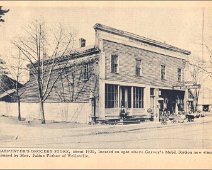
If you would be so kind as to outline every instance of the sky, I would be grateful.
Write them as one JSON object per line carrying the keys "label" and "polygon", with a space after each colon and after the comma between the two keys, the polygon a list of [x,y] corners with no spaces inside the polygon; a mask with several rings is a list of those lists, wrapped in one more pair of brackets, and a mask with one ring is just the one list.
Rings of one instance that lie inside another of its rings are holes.
{"label": "sky", "polygon": [[[187,7],[182,8],[152,7],[123,8],[119,7],[115,8],[98,6],[96,7],[72,7],[70,2],[70,6],[66,5],[67,6],[51,7],[42,5],[38,6],[29,5],[21,6],[20,4],[3,6],[6,8],[10,8],[10,12],[6,14],[4,18],[6,22],[0,24],[0,30],[1,34],[0,39],[0,55],[4,58],[9,56],[9,51],[11,51],[11,41],[23,33],[23,29],[34,20],[43,20],[53,28],[59,23],[68,26],[72,29],[77,30],[78,36],[86,39],[88,44],[94,44],[94,31],[93,27],[95,23],[99,23],[147,37],[174,45],[178,47],[183,48],[192,52],[192,55],[201,56],[201,47],[202,25],[202,7],[191,8]],[[210,31],[212,27],[212,10],[209,8],[205,8],[205,23],[204,32],[205,40],[209,46],[212,46],[212,31]]]}
{"label": "sky", "polygon": [[[46,1],[45,3],[39,2],[7,2],[2,1],[1,4],[5,9],[9,8],[11,10],[4,16],[5,22],[0,24],[0,56],[7,62],[13,63],[13,59],[9,56],[16,52],[11,43],[14,39],[23,34],[23,29],[34,20],[41,20],[46,22],[52,29],[59,23],[77,32],[77,37],[79,38],[84,37],[87,41],[87,45],[94,45],[95,37],[95,33],[93,27],[96,23],[101,23],[105,25],[140,35],[157,40],[191,51],[190,61],[198,57],[202,60],[202,46],[201,48],[202,38],[203,8],[204,8],[204,40],[208,47],[212,50],[212,9],[212,3],[205,3],[199,4],[196,2],[191,2],[181,3],[174,5],[164,3],[166,2],[146,4],[146,2],[107,2],[73,2],[69,1],[63,2],[56,2]],[[204,48],[204,54],[203,59],[209,62],[210,54],[207,48]]]}

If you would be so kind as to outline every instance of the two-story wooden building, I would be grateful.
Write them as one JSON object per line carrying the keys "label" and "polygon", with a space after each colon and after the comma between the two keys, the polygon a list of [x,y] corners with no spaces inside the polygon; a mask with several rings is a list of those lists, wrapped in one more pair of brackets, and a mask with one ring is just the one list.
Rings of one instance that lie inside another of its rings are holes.
{"label": "two-story wooden building", "polygon": [[171,112],[175,112],[178,110],[184,110],[186,106],[186,100],[187,94],[184,84],[184,70],[187,58],[190,52],[173,46],[124,31],[105,26],[97,23],[94,27],[96,34],[96,42],[95,46],[100,49],[99,64],[99,117],[104,118],[118,117],[122,106],[126,108],[131,115],[140,116],[148,115],[147,111],[150,107],[154,111],[155,117],[158,118],[159,110],[165,109]]}
{"label": "two-story wooden building", "polygon": [[[151,108],[154,113],[156,120],[159,118],[159,110],[166,110],[172,112],[177,112],[181,110],[185,110],[188,94],[184,84],[184,70],[187,58],[190,52],[161,42],[120,30],[99,24],[94,25],[95,33],[95,46],[91,48],[86,47],[82,47],[80,52],[76,52],[65,57],[68,62],[66,71],[58,82],[47,100],[51,102],[90,102],[90,91],[94,92],[95,102],[95,110],[97,118],[102,120],[107,119],[120,118],[121,107],[124,107],[130,115],[137,117],[148,116],[147,110]],[[25,100],[33,100],[35,88],[32,85],[34,81],[32,77],[27,85],[30,93],[24,95]],[[77,74],[72,74],[74,69]],[[57,74],[56,69],[54,74]]]}

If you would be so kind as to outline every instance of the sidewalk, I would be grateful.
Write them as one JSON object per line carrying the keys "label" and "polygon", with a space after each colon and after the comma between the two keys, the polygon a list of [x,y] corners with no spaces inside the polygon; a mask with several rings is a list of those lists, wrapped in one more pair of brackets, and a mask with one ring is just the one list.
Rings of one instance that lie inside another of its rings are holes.
{"label": "sidewalk", "polygon": [[194,119],[194,122],[187,122],[187,120],[186,119],[184,123],[171,123],[171,121],[168,121],[166,125],[162,125],[161,122],[142,122],[138,124],[116,125],[104,125],[100,124],[90,125],[85,124],[81,125],[78,125],[70,123],[54,123],[42,125],[39,123],[29,125],[23,122],[17,124],[16,121],[9,123],[10,119],[8,122],[1,121],[1,131],[6,130],[8,135],[10,134],[17,133],[11,129],[17,129],[19,133],[17,134],[25,134],[25,132],[29,131],[30,133],[35,131],[37,130],[41,132],[46,131],[50,132],[52,131],[62,133],[65,131],[71,131],[73,136],[78,135],[92,135],[116,133],[120,133],[134,131],[145,130],[150,131],[154,129],[167,128],[174,129],[172,128],[179,127],[197,125],[197,124],[212,123],[212,114],[207,115],[207,116]]}
{"label": "sidewalk", "polygon": [[211,122],[212,124],[212,116],[207,116],[205,117],[196,118],[195,117],[194,122],[187,122],[187,120],[186,119],[184,123],[173,123],[170,121],[168,121],[166,125],[162,125],[161,122],[143,122],[139,124],[118,125],[94,125],[86,127],[73,128],[72,130],[77,131],[82,131],[87,134],[105,134],[116,133],[120,133],[132,131],[145,130],[152,130],[158,128],[170,128],[188,126],[199,124],[209,123]]}

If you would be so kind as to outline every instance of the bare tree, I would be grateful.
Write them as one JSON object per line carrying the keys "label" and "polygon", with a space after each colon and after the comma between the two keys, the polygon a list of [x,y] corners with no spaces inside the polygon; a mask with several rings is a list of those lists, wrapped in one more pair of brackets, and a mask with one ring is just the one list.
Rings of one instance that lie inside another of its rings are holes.
{"label": "bare tree", "polygon": [[[21,62],[21,60],[20,51],[18,57],[14,57],[10,56],[13,58],[13,64],[11,65],[1,60],[0,65],[1,66],[0,75],[5,77],[5,82],[3,79],[2,81],[1,91],[2,91],[8,95],[12,100],[13,101],[17,101],[18,109],[17,108],[18,116],[18,120],[21,121],[20,101],[20,98],[22,94],[23,94],[25,90],[21,90],[23,91],[21,92],[18,90],[24,86],[19,82],[22,81],[23,73],[23,69],[25,70],[27,69],[23,67],[23,62]],[[14,94],[15,92],[15,96]],[[8,92],[9,91],[11,92]]]}
{"label": "bare tree", "polygon": [[23,87],[21,83],[24,81],[24,76],[28,70],[24,65],[25,61],[25,59],[21,57],[21,53],[19,49],[18,51],[18,55],[17,53],[16,56],[13,56],[12,54],[11,58],[13,59],[13,63],[9,64],[6,64],[9,76],[11,76],[15,83],[14,85],[15,89],[15,96],[10,96],[13,98],[14,98],[17,103],[18,109],[17,108],[18,116],[18,120],[21,121],[21,111],[20,104],[21,106],[20,99],[21,97],[24,93],[26,89],[26,88]]}
{"label": "bare tree", "polygon": [[[198,86],[200,83],[200,75],[203,71],[200,66],[198,62],[198,60],[197,57],[195,57],[195,58],[188,62],[188,70],[190,74],[192,84]],[[195,89],[190,89],[191,94],[192,94],[194,99],[193,108],[194,111],[197,111],[197,109],[199,97],[200,88],[193,88]],[[195,59],[196,59],[197,59],[196,61]]]}
{"label": "bare tree", "polygon": [[[207,55],[211,56],[210,57],[210,61],[209,62],[205,62],[203,59],[203,56],[200,58],[196,56],[194,58],[193,57],[189,63],[189,69],[191,74],[192,80],[194,83],[195,84],[200,84],[204,86],[205,81],[212,77],[212,71],[210,71],[210,67],[211,69],[212,67],[210,64],[212,63],[211,60],[212,52],[209,46],[206,42],[207,41],[203,41],[203,44],[200,44],[205,47],[207,51]],[[194,111],[197,111],[198,102],[199,102],[200,89],[194,89],[194,96],[195,102],[194,107]],[[204,94],[204,90],[203,88],[203,92]]]}
{"label": "bare tree", "polygon": [[[190,75],[192,79],[193,85],[201,85],[201,87],[193,89],[192,89],[191,93],[192,92],[194,99],[194,111],[197,111],[197,107],[199,103],[200,92],[200,88],[204,86],[205,81],[206,81],[211,78],[212,78],[212,72],[206,67],[206,63],[202,61],[196,56],[195,57],[191,59],[188,63],[188,68]],[[203,92],[204,94],[204,90],[203,88]]]}
{"label": "bare tree", "polygon": [[[25,38],[20,37],[15,41],[13,43],[20,51],[27,60],[28,60],[29,64],[30,73],[34,78],[36,82],[37,89],[40,108],[41,122],[43,124],[45,124],[44,103],[50,94],[55,84],[63,73],[65,68],[68,63],[68,60],[64,60],[64,57],[69,55],[73,49],[74,41],[74,32],[65,32],[61,25],[59,25],[58,30],[55,26],[53,31],[46,31],[48,30],[45,24],[41,22],[35,21],[25,30]],[[57,30],[54,34],[55,30]]]}

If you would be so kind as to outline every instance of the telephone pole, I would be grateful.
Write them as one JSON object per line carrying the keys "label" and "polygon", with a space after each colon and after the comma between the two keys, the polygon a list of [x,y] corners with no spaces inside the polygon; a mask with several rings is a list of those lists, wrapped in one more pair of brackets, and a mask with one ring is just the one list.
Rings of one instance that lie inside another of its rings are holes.
{"label": "telephone pole", "polygon": [[[202,57],[201,55],[202,59],[202,63],[204,63],[204,10],[205,10],[203,7],[202,16]],[[204,94],[205,90],[204,88],[204,84],[203,86],[203,95],[202,93],[203,97],[203,105],[204,103],[204,96],[205,98]],[[202,72],[202,74],[203,74],[203,73]],[[203,76],[202,75],[202,77],[203,77]]]}

